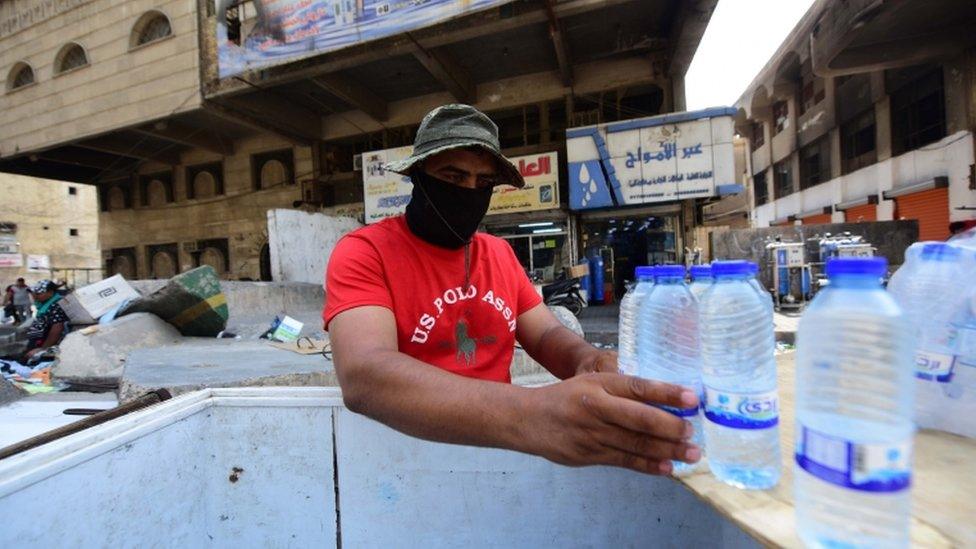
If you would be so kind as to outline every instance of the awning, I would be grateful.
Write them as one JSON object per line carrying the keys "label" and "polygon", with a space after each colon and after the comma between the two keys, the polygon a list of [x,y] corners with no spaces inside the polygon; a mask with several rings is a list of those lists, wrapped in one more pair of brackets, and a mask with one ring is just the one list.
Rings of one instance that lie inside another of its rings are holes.
{"label": "awning", "polygon": [[897,197],[937,188],[943,188],[948,187],[948,176],[938,176],[931,179],[886,191],[884,191],[883,195],[885,199],[890,200]]}
{"label": "awning", "polygon": [[834,209],[837,211],[844,211],[854,207],[878,203],[878,194],[872,194],[864,197],[843,202],[834,205]]}

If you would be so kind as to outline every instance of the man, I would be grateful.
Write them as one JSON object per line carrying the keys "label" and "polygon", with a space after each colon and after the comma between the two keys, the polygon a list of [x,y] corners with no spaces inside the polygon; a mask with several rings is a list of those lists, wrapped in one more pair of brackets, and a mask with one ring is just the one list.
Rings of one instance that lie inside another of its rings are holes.
{"label": "man", "polygon": [[25,355],[28,359],[59,343],[67,331],[68,317],[57,302],[61,299],[61,295],[57,293],[58,285],[50,280],[45,279],[36,283],[32,289],[36,306],[36,316],[27,333],[28,341],[28,349]]}
{"label": "man", "polygon": [[9,306],[16,323],[18,324],[30,317],[30,311],[32,294],[32,290],[25,282],[25,278],[18,278],[14,284],[7,287],[4,298],[4,306]]}
{"label": "man", "polygon": [[[495,123],[468,105],[446,105],[427,114],[417,132],[413,155],[386,168],[410,176],[414,186],[406,213],[358,230],[341,239],[330,258],[326,280],[325,327],[330,333],[336,370],[347,407],[407,434],[433,441],[504,448],[535,454],[565,465],[614,465],[652,474],[669,474],[672,460],[697,462],[702,450],[688,442],[692,425],[650,404],[680,408],[697,407],[698,399],[691,390],[618,374],[615,353],[597,350],[560,323],[540,300],[506,241],[476,231],[486,211],[496,184],[525,185],[516,167],[501,155]],[[526,352],[564,382],[538,388],[511,386],[509,369],[516,338]]]}

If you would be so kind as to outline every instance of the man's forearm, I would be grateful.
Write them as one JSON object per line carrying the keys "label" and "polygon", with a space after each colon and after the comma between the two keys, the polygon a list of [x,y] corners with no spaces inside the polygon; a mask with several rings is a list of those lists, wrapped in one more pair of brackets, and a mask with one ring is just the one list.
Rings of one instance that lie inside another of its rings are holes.
{"label": "man's forearm", "polygon": [[60,340],[63,330],[63,324],[58,323],[52,326],[46,338],[43,342],[41,346],[43,348],[47,348],[56,345]]}
{"label": "man's forearm", "polygon": [[563,325],[559,325],[548,330],[533,349],[526,349],[533,358],[554,375],[561,379],[567,379],[576,375],[580,366],[592,363],[600,355],[600,351]]}
{"label": "man's forearm", "polygon": [[531,398],[531,390],[507,384],[467,378],[444,371],[396,351],[375,351],[353,370],[340,375],[344,398],[349,408],[407,434],[432,441],[528,451],[521,433]]}

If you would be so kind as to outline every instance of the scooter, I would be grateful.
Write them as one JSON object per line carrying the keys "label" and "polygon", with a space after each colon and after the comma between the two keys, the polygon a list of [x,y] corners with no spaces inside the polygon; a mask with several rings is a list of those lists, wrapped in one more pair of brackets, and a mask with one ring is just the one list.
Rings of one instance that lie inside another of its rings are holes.
{"label": "scooter", "polygon": [[571,278],[552,283],[543,287],[542,291],[544,303],[549,306],[561,306],[565,307],[575,316],[579,316],[586,304],[581,292],[581,284],[579,278]]}

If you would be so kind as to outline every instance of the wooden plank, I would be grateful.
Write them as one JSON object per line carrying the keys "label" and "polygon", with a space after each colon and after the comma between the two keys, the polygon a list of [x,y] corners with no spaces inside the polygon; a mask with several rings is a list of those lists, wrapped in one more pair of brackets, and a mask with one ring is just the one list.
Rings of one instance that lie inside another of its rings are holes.
{"label": "wooden plank", "polygon": [[[914,446],[915,455],[912,495],[911,545],[923,547],[976,547],[976,527],[973,523],[976,512],[976,505],[970,495],[976,492],[976,440],[924,429],[916,435]],[[779,393],[781,410],[780,421],[782,476],[776,488],[764,491],[741,490],[718,481],[708,470],[677,479],[686,487],[764,545],[778,547],[803,547],[796,534],[793,492],[795,393],[794,352],[777,356]]]}

